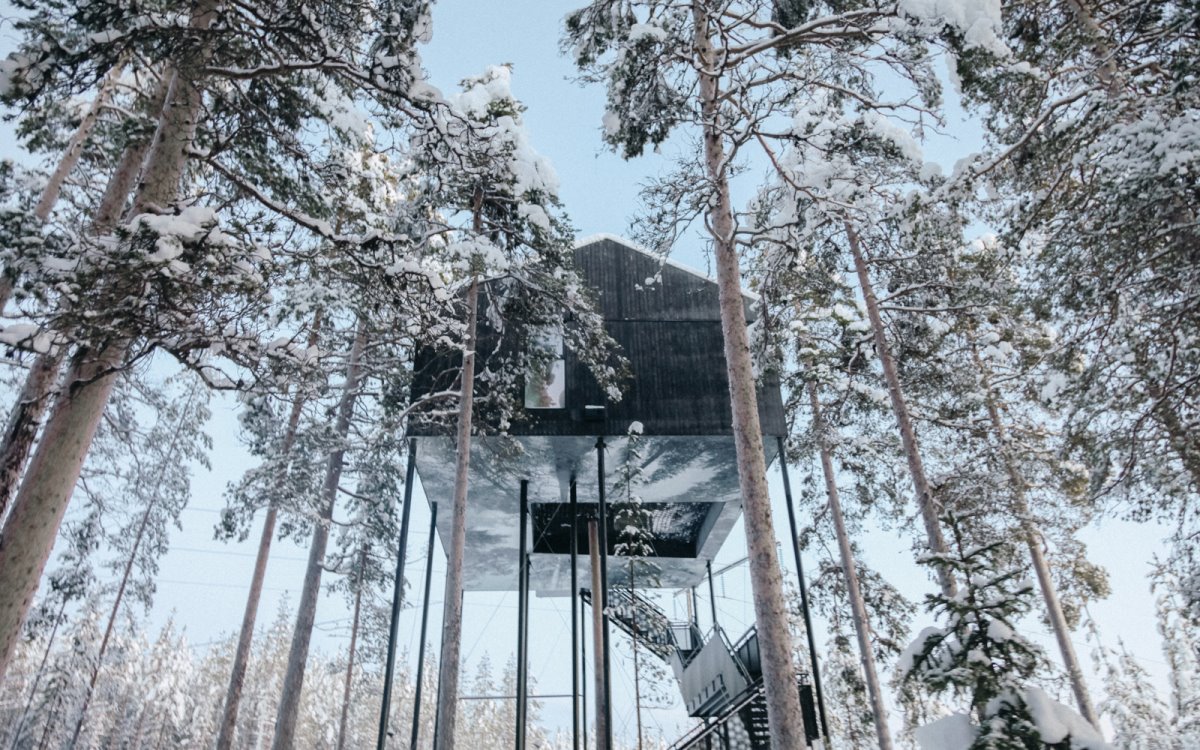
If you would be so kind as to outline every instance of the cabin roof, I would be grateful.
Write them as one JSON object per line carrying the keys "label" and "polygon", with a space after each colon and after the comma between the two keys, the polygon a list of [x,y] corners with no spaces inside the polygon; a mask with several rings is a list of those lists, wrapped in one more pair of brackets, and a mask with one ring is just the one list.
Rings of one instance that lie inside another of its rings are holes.
{"label": "cabin roof", "polygon": [[[603,241],[609,241],[619,244],[640,254],[660,264],[674,268],[716,285],[718,280],[707,273],[680,262],[670,257],[657,253],[634,241],[619,235],[607,233],[597,233],[578,239],[573,248],[578,250]],[[761,299],[758,295],[743,288],[742,293],[745,299],[755,303]]]}

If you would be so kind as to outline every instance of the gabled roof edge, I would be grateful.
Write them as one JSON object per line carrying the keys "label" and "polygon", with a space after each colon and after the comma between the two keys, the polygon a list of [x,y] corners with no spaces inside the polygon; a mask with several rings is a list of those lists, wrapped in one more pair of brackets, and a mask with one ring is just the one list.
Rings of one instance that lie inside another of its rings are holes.
{"label": "gabled roof edge", "polygon": [[[633,241],[619,235],[607,233],[597,233],[577,239],[573,247],[575,249],[604,240],[613,241],[663,264],[705,280],[716,285],[717,279],[705,273],[687,265],[674,260],[669,257],[664,257]],[[742,289],[742,295],[749,300],[757,301],[761,298],[755,293]]]}

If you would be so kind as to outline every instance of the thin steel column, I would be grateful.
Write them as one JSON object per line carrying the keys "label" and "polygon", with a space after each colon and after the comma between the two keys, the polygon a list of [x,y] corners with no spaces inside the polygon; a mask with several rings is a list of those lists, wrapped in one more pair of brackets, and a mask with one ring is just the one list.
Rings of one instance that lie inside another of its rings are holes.
{"label": "thin steel column", "polygon": [[605,649],[605,637],[600,599],[600,592],[603,588],[601,572],[601,562],[602,556],[600,550],[598,524],[597,520],[589,520],[588,527],[592,593],[591,600],[592,608],[594,684],[594,697],[596,705],[595,726],[595,746],[600,750],[604,750],[606,732],[606,718],[609,714],[605,705],[605,677],[606,667],[603,656]]}
{"label": "thin steel column", "polygon": [[717,609],[711,559],[706,562],[707,577],[710,594],[710,605],[712,620],[712,625],[714,630],[718,627],[718,622]]}
{"label": "thin steel column", "polygon": [[431,515],[424,584],[421,627],[420,632],[413,714],[413,719],[410,743],[410,750],[416,750],[419,736],[424,664],[427,633],[429,602],[431,583],[432,563],[436,531],[437,503],[431,503]]}
{"label": "thin steel column", "polygon": [[785,496],[791,533],[791,538],[797,569],[802,611],[806,630],[807,640],[812,668],[813,685],[820,719],[822,736],[827,748],[829,737],[824,698],[820,678],[818,659],[809,606],[806,583],[798,540],[798,529],[787,467],[784,437],[778,436],[777,442]]}
{"label": "thin steel column", "polygon": [[587,682],[586,653],[587,649],[586,638],[586,629],[583,625],[585,614],[585,604],[581,589],[577,589],[578,604],[580,621],[581,625],[580,630],[581,641],[580,646],[580,664],[581,680],[580,684],[582,725],[583,733],[583,744],[585,748],[588,744],[587,690]]}
{"label": "thin steel column", "polygon": [[571,600],[572,710],[572,750],[580,750],[580,728],[579,697],[580,679],[579,668],[580,664],[579,613],[575,606],[574,597],[578,587],[578,514],[576,477],[572,475],[569,484],[569,498],[571,517],[570,565]]}
{"label": "thin steel column", "polygon": [[515,746],[516,750],[525,750],[526,736],[527,688],[527,645],[529,580],[528,557],[528,480],[521,480],[520,487],[518,596],[518,623],[516,709]]}
{"label": "thin steel column", "polygon": [[415,438],[409,440],[409,450],[406,471],[405,486],[397,564],[395,576],[382,699],[377,745],[377,750],[385,750],[387,739],[387,732],[394,667],[399,614],[401,609],[404,585],[404,573],[408,535],[412,502],[412,492],[415,472],[416,442]]}
{"label": "thin steel column", "polygon": [[600,555],[600,577],[601,588],[599,600],[601,605],[603,638],[603,655],[604,673],[603,677],[605,718],[604,724],[603,749],[609,750],[613,748],[611,684],[610,643],[608,605],[608,588],[607,565],[608,548],[607,539],[607,514],[605,470],[605,441],[601,436],[596,443],[598,466],[598,539]]}

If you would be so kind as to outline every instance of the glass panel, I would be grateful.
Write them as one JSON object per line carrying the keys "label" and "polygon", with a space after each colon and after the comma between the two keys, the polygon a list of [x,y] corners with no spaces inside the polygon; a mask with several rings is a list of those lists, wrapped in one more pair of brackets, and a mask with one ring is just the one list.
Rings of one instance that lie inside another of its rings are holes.
{"label": "glass panel", "polygon": [[524,404],[526,408],[533,409],[561,408],[565,407],[565,360],[563,356],[563,337],[561,324],[532,328],[530,340],[531,354],[534,361],[526,380]]}

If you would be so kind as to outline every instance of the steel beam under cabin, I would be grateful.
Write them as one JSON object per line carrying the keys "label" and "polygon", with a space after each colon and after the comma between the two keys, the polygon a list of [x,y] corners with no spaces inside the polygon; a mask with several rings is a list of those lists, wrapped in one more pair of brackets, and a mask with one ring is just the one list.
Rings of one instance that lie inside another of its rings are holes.
{"label": "steel beam under cabin", "polygon": [[570,564],[571,599],[571,645],[572,669],[572,750],[580,750],[580,716],[579,696],[580,680],[579,669],[580,663],[579,622],[578,611],[575,606],[574,598],[578,589],[578,511],[576,477],[572,474],[569,481],[569,499],[571,519]]}
{"label": "steel beam under cabin", "polygon": [[829,738],[824,699],[820,678],[820,673],[807,592],[807,588],[798,540],[798,528],[787,468],[785,439],[779,435],[777,439],[779,459],[789,519],[792,545],[794,553],[801,599],[801,606],[804,620],[812,670],[813,686],[816,697],[823,739],[827,744]]}
{"label": "steel beam under cabin", "polygon": [[527,650],[529,595],[529,573],[528,528],[529,515],[528,498],[528,480],[521,480],[520,489],[518,593],[518,627],[517,660],[516,730],[515,746],[516,750],[525,750],[526,742],[527,693],[527,670],[528,654]]}
{"label": "steel beam under cabin", "polygon": [[437,513],[437,502],[430,503],[431,513],[429,539],[427,551],[422,606],[422,616],[420,632],[413,710],[413,717],[409,750],[414,750],[418,747],[423,686],[423,676],[427,635],[429,603],[431,584],[432,563],[436,531]]}
{"label": "steel beam under cabin", "polygon": [[412,502],[412,494],[416,463],[416,439],[410,439],[407,461],[402,517],[396,569],[395,575],[382,698],[382,702],[377,741],[377,750],[383,750],[386,746],[395,657],[398,621],[403,595],[407,542]]}

